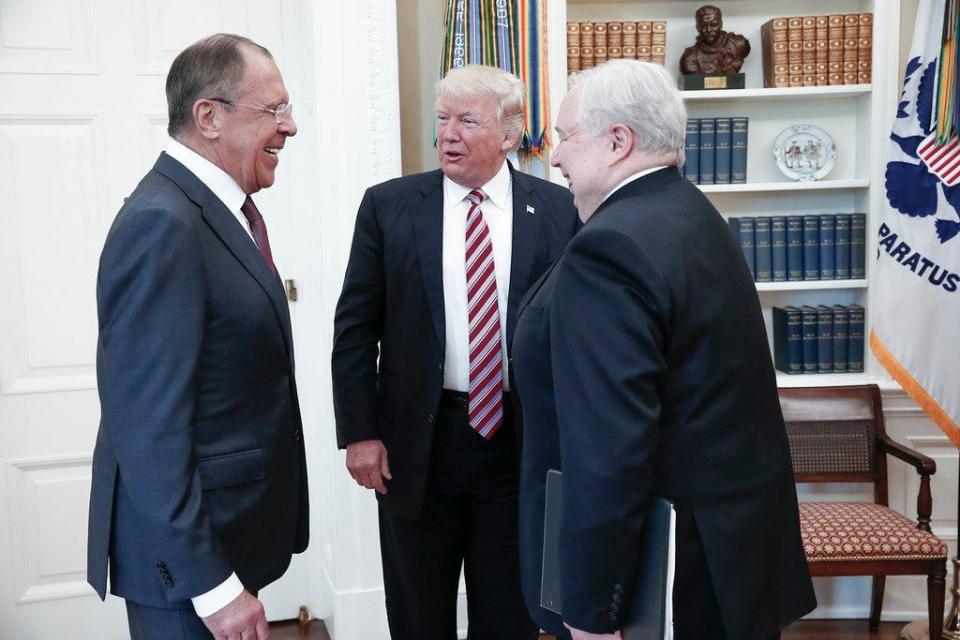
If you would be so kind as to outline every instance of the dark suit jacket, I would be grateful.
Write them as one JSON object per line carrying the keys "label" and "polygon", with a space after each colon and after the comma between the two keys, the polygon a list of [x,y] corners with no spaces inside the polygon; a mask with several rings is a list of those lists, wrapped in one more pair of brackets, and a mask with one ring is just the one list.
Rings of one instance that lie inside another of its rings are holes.
{"label": "dark suit jacket", "polygon": [[[332,368],[338,444],[342,449],[352,442],[381,438],[387,448],[393,480],[388,482],[388,494],[377,498],[396,515],[413,520],[420,512],[424,492],[434,423],[442,387],[445,350],[444,297],[442,279],[443,175],[438,170],[388,181],[367,190],[359,207],[350,257],[336,313]],[[521,296],[557,256],[578,226],[570,191],[545,181],[511,169],[513,200],[513,235],[506,331],[511,338]]]}
{"label": "dark suit jacket", "polygon": [[153,607],[190,608],[189,598],[211,590],[235,571],[248,590],[257,590],[283,574],[293,553],[306,549],[308,534],[307,484],[288,307],[280,281],[269,269],[244,229],[216,196],[180,163],[163,153],[117,214],[101,255],[97,292],[99,327],[97,367],[102,416],[94,456],[89,522],[88,581],[104,598],[108,555],[112,593]]}
{"label": "dark suit jacket", "polygon": [[765,639],[816,605],[800,539],[796,494],[773,368],[757,294],[740,249],[717,210],[672,167],[638,178],[609,197],[568,246],[549,273],[532,287],[522,304],[513,346],[513,388],[521,406],[524,434],[520,495],[522,576],[528,610],[544,629],[564,635],[560,618],[539,606],[542,552],[545,472],[562,468],[565,522],[561,532],[561,589],[565,622],[588,631],[609,632],[620,627],[634,577],[645,508],[652,495],[665,496],[691,509],[705,549],[713,582],[729,639]]}

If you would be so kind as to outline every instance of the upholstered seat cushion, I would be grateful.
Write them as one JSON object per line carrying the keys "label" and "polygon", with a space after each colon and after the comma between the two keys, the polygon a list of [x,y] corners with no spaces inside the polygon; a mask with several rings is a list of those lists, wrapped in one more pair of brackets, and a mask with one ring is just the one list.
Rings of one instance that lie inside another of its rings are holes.
{"label": "upholstered seat cushion", "polygon": [[933,534],[918,529],[916,522],[886,507],[870,503],[846,502],[800,502],[799,509],[802,537],[807,560],[813,562],[864,560],[907,560],[947,558],[947,546]]}

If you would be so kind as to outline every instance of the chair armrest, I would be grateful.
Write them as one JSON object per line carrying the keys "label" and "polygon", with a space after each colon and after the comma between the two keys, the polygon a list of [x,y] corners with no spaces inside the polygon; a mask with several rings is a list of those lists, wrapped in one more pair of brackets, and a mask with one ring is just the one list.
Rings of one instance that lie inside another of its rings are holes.
{"label": "chair armrest", "polygon": [[922,476],[935,474],[936,470],[936,464],[934,460],[910,448],[900,444],[887,437],[879,438],[878,444],[883,451],[915,467],[917,473]]}

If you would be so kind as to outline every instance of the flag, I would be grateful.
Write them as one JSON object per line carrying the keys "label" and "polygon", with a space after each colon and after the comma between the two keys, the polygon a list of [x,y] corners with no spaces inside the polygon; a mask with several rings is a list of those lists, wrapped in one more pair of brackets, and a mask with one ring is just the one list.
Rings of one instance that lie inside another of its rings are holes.
{"label": "flag", "polygon": [[450,69],[470,64],[480,64],[497,67],[517,75],[525,84],[524,108],[525,112],[524,127],[520,145],[521,161],[526,154],[541,158],[543,149],[549,148],[549,107],[546,29],[546,0],[447,0],[444,22],[445,35],[438,73],[441,79]]}
{"label": "flag", "polygon": [[905,71],[904,84],[890,138],[885,144],[885,179],[879,214],[877,255],[873,273],[870,347],[880,363],[954,443],[960,448],[960,389],[956,383],[960,359],[960,237],[960,190],[956,168],[958,144],[955,119],[957,0],[920,0],[910,55]]}

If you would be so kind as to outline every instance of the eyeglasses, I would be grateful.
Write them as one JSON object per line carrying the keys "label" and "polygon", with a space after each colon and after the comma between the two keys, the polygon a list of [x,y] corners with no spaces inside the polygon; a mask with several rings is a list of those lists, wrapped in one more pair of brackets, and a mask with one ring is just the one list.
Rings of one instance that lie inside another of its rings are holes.
{"label": "eyeglasses", "polygon": [[293,105],[289,103],[278,104],[275,108],[271,108],[249,104],[241,103],[221,98],[214,97],[207,99],[233,106],[246,108],[248,109],[272,114],[277,124],[284,122],[292,122],[293,118],[292,115]]}
{"label": "eyeglasses", "polygon": [[562,135],[558,129],[557,133],[558,141],[558,145],[567,141],[575,135],[579,131],[579,126],[575,127],[566,133],[566,135]]}

